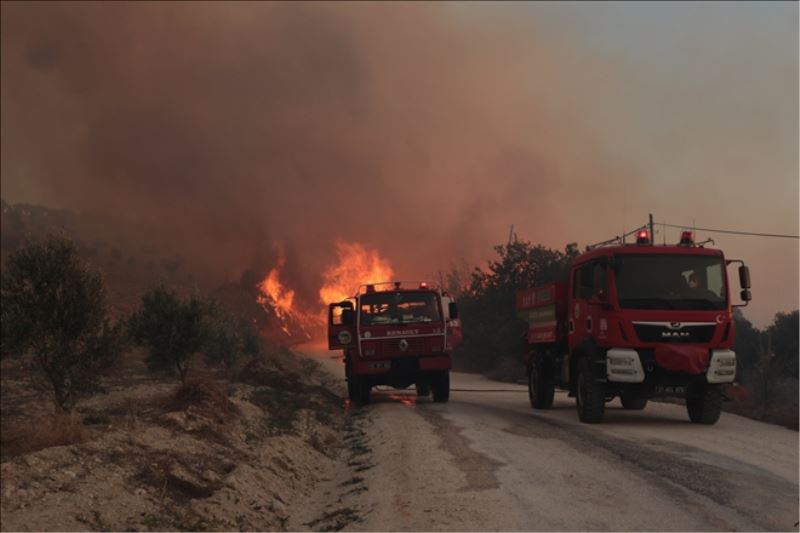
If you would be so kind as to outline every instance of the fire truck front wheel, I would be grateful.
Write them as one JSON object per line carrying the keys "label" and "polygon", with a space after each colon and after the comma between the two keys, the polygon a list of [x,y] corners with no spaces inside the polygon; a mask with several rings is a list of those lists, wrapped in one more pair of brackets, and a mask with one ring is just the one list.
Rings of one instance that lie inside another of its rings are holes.
{"label": "fire truck front wheel", "polygon": [[433,402],[444,403],[449,401],[450,385],[450,378],[449,371],[445,371],[439,374],[438,374],[432,378],[431,387],[433,395]]}
{"label": "fire truck front wheel", "polygon": [[351,382],[352,384],[352,389],[351,400],[360,405],[367,405],[370,401],[371,386],[358,378],[353,378],[348,384],[348,392],[350,392]]}
{"label": "fire truck front wheel", "polygon": [[542,360],[532,362],[528,374],[528,388],[530,404],[535,409],[551,409],[553,404],[555,389],[555,382],[554,377],[547,367],[548,365]]}
{"label": "fire truck front wheel", "polygon": [[605,397],[604,384],[596,379],[596,376],[592,373],[590,361],[588,357],[582,357],[578,364],[578,370],[576,392],[576,399],[578,415],[581,422],[588,423],[597,423],[602,422],[605,404]]}
{"label": "fire truck front wheel", "polygon": [[686,404],[688,414],[691,422],[698,424],[712,425],[716,423],[720,417],[722,408],[723,396],[718,386],[706,384],[706,385],[690,388],[687,395]]}
{"label": "fire truck front wheel", "polygon": [[348,396],[351,402],[363,405],[369,403],[370,399],[371,386],[366,383],[353,372],[351,364],[348,359],[346,362],[346,373]]}

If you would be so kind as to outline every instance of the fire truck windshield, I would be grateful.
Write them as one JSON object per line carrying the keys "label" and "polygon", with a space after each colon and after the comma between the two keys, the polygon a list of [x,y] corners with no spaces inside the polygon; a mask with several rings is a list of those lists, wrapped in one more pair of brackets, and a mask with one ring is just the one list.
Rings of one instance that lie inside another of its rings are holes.
{"label": "fire truck windshield", "polygon": [[614,269],[618,299],[621,308],[638,309],[720,310],[725,309],[727,305],[726,271],[722,258],[715,256],[664,254],[617,254]]}
{"label": "fire truck windshield", "polygon": [[401,292],[381,292],[362,295],[359,303],[360,325],[383,325],[407,323],[433,322],[442,320],[441,314],[436,293],[424,291],[416,292],[399,291]]}

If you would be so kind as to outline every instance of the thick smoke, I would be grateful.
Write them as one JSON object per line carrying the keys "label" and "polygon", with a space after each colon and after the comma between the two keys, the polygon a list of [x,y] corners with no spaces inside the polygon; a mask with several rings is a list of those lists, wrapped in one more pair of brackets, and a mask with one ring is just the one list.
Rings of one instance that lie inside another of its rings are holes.
{"label": "thick smoke", "polygon": [[[274,264],[279,246],[286,257],[285,280],[307,302],[315,301],[324,266],[335,260],[336,239],[362,242],[383,252],[401,277],[430,276],[460,258],[479,265],[515,222],[523,237],[559,247],[571,240],[600,240],[642,219],[659,189],[620,208],[636,176],[644,173],[629,159],[609,157],[607,133],[588,123],[586,111],[605,108],[588,94],[615,94],[628,86],[621,66],[610,60],[588,60],[553,31],[539,33],[536,24],[520,23],[520,11],[502,7],[486,23],[472,7],[454,4],[201,3],[2,3],[2,175],[5,200],[36,199],[39,203],[88,211],[104,211],[159,227],[155,238],[165,240],[187,257],[235,278],[245,268],[265,269]],[[596,217],[590,225],[584,216],[591,208]]]}
{"label": "thick smoke", "polygon": [[[230,265],[263,267],[274,260],[274,242],[284,247],[288,262],[286,273],[302,273],[294,282],[307,296],[316,293],[321,266],[333,258],[335,239],[363,241],[384,251],[402,271],[428,276],[446,257],[474,256],[489,244],[501,240],[511,210],[543,208],[550,172],[534,155],[533,139],[496,138],[506,120],[529,120],[531,105],[516,107],[525,98],[521,87],[496,85],[509,73],[488,47],[504,48],[479,31],[448,27],[442,6],[338,6],[299,4],[136,4],[35,5],[3,4],[3,177],[23,171],[16,165],[18,151],[39,151],[26,170],[54,203],[81,209],[100,210],[160,224],[193,258]],[[523,180],[540,180],[543,194],[534,198],[516,197]]]}

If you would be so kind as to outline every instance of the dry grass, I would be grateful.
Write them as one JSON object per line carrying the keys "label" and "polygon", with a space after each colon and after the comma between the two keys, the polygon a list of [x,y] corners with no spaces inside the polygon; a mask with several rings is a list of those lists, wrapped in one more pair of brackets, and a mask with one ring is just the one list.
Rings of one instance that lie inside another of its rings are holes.
{"label": "dry grass", "polygon": [[25,421],[11,422],[3,427],[0,437],[0,448],[3,458],[12,457],[36,451],[55,446],[69,445],[84,442],[87,438],[87,432],[79,416],[75,414],[59,414],[51,416]]}
{"label": "dry grass", "polygon": [[237,415],[239,410],[229,399],[227,394],[217,382],[208,378],[196,378],[188,380],[180,386],[173,397],[168,401],[167,408],[173,411],[186,410],[190,408],[200,409],[216,418],[224,419],[231,415]]}
{"label": "dry grass", "polygon": [[276,362],[267,360],[266,358],[257,358],[248,362],[239,373],[238,380],[241,382],[257,386],[267,386],[275,388],[297,388],[300,384],[300,377],[294,373],[284,370]]}

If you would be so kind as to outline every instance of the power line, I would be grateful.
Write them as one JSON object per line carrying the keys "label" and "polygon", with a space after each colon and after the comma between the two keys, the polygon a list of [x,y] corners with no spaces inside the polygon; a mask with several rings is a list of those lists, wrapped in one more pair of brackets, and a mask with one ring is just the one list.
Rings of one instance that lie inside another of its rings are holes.
{"label": "power line", "polygon": [[800,239],[800,236],[796,235],[778,234],[772,234],[755,232],[751,232],[728,230],[696,227],[689,225],[675,225],[663,223],[655,223],[659,225],[672,228],[685,229],[691,228],[695,230],[730,234],[755,236],[781,238],[785,238]]}

